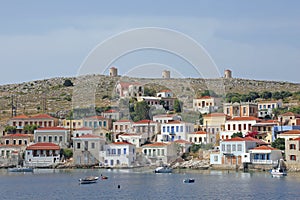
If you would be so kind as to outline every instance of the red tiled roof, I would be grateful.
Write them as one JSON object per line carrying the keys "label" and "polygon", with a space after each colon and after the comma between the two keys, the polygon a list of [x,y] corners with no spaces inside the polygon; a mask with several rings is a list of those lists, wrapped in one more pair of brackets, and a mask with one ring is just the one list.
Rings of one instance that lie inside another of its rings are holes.
{"label": "red tiled roof", "polygon": [[210,99],[214,97],[209,96],[203,96],[199,98],[196,99]]}
{"label": "red tiled roof", "polygon": [[300,130],[290,130],[285,132],[284,132],[279,135],[284,134],[300,134]]}
{"label": "red tiled roof", "polygon": [[261,140],[250,137],[241,138],[239,137],[235,137],[230,139],[226,139],[223,141],[251,141],[255,142],[259,144],[267,144]]}
{"label": "red tiled roof", "polygon": [[36,119],[53,119],[55,118],[47,114],[39,114],[37,115],[32,116],[29,118]]}
{"label": "red tiled roof", "polygon": [[298,115],[292,112],[286,112],[286,113],[279,115],[282,116],[292,116],[299,117],[300,115]]}
{"label": "red tiled roof", "polygon": [[145,120],[141,120],[134,123],[135,124],[143,124],[154,123],[158,123],[151,120],[143,119]]}
{"label": "red tiled roof", "polygon": [[172,120],[167,123],[168,124],[180,124],[184,122],[177,120],[176,120]]}
{"label": "red tiled roof", "polygon": [[68,130],[68,129],[61,127],[42,127],[40,128],[36,129],[38,130]]}
{"label": "red tiled roof", "polygon": [[300,137],[296,138],[295,138],[292,140],[300,141]]}
{"label": "red tiled roof", "polygon": [[185,140],[180,139],[173,142],[177,143],[190,144],[191,144],[193,143]]}
{"label": "red tiled roof", "polygon": [[11,138],[26,137],[31,137],[31,135],[29,134],[22,134],[16,133],[18,134],[9,134],[2,137],[3,138],[10,138],[11,136]]}
{"label": "red tiled roof", "polygon": [[261,120],[255,117],[250,116],[248,117],[235,117],[231,119],[227,120],[230,121],[251,121],[256,120],[254,121],[259,121]]}
{"label": "red tiled roof", "polygon": [[22,114],[23,115],[19,115],[12,118],[13,120],[16,119],[28,119],[29,117],[29,116]]}
{"label": "red tiled roof", "polygon": [[171,92],[171,90],[162,90],[159,92]]}
{"label": "red tiled roof", "polygon": [[78,137],[75,138],[99,138],[101,137],[96,135],[90,134],[85,134],[83,135],[82,135]]}
{"label": "red tiled roof", "polygon": [[147,144],[142,147],[154,147],[167,146],[168,144],[160,142],[155,142],[157,143]]}
{"label": "red tiled roof", "polygon": [[117,113],[119,111],[113,110],[115,109],[111,109],[104,112],[105,113]]}
{"label": "red tiled roof", "polygon": [[117,142],[111,143],[114,145],[133,145],[133,144],[126,141],[121,141],[123,142]]}
{"label": "red tiled roof", "polygon": [[26,148],[26,150],[58,150],[60,149],[59,145],[53,144],[55,143],[37,143],[32,145],[31,145]]}
{"label": "red tiled roof", "polygon": [[264,145],[262,146],[260,146],[253,149],[251,150],[279,150],[279,149]]}
{"label": "red tiled roof", "polygon": [[204,131],[195,131],[197,132],[193,132],[192,134],[208,134]]}
{"label": "red tiled roof", "polygon": [[123,119],[125,120],[119,120],[115,122],[133,122],[131,120],[127,120]]}

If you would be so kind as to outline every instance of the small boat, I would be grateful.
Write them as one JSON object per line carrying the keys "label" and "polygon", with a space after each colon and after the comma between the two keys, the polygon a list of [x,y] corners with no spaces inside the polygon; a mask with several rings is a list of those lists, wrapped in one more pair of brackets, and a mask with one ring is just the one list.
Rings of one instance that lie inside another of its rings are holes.
{"label": "small boat", "polygon": [[10,172],[33,172],[33,168],[29,167],[28,167],[16,166],[18,167],[8,168],[9,173]]}
{"label": "small boat", "polygon": [[106,176],[101,176],[101,179],[108,179],[108,177]]}
{"label": "small boat", "polygon": [[79,179],[79,183],[82,184],[87,184],[96,183],[99,177],[93,176],[89,176],[84,178]]}
{"label": "small boat", "polygon": [[273,177],[278,177],[287,176],[287,172],[285,166],[284,168],[283,159],[280,159],[278,162],[278,163],[277,167],[273,168],[270,172]]}
{"label": "small boat", "polygon": [[157,167],[154,171],[154,173],[172,173],[172,168],[170,168],[166,166],[161,166],[163,167]]}
{"label": "small boat", "polygon": [[183,183],[194,183],[195,181],[195,179],[191,178],[187,178],[183,180]]}

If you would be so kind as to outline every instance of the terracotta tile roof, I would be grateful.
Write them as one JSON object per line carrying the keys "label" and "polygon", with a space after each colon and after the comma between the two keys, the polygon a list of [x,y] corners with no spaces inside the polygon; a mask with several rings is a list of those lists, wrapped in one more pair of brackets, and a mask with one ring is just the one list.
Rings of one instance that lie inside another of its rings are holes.
{"label": "terracotta tile roof", "polygon": [[284,132],[279,135],[283,135],[282,134],[284,135],[293,134],[300,134],[300,130],[290,130],[285,132]]}
{"label": "terracotta tile roof", "polygon": [[208,96],[203,96],[199,98],[196,99],[212,99],[214,97]]}
{"label": "terracotta tile roof", "polygon": [[68,129],[61,127],[42,127],[40,128],[36,129],[38,130],[68,130]]}
{"label": "terracotta tile roof", "polygon": [[257,147],[253,149],[250,150],[279,150],[279,149],[264,145]]}
{"label": "terracotta tile roof", "polygon": [[117,142],[111,143],[114,145],[134,145],[132,143],[125,141],[120,141],[122,142]]}
{"label": "terracotta tile roof", "polygon": [[32,116],[29,118],[34,119],[53,119],[55,118],[47,114],[39,114],[37,115]]}
{"label": "terracotta tile roof", "polygon": [[177,120],[172,120],[167,123],[165,124],[180,124],[184,122]]}
{"label": "terracotta tile roof", "polygon": [[9,134],[2,137],[3,138],[14,138],[27,137],[31,137],[31,135],[29,134],[21,134],[18,133],[14,134]]}
{"label": "terracotta tile roof", "polygon": [[28,119],[29,117],[29,116],[22,114],[23,115],[19,115],[12,118],[12,120],[17,119]]}
{"label": "terracotta tile roof", "polygon": [[131,120],[127,120],[123,119],[125,120],[119,120],[115,122],[133,122]]}
{"label": "terracotta tile roof", "polygon": [[178,143],[187,144],[191,144],[193,143],[185,140],[180,139],[173,142]]}
{"label": "terracotta tile roof", "polygon": [[203,131],[197,131],[195,132],[191,133],[193,134],[207,134],[207,132]]}
{"label": "terracotta tile roof", "polygon": [[53,144],[55,143],[37,143],[32,145],[31,145],[26,148],[26,150],[58,150],[60,149],[59,145]]}
{"label": "terracotta tile roof", "polygon": [[295,138],[292,140],[300,141],[300,137],[296,138]]}
{"label": "terracotta tile roof", "polygon": [[296,114],[292,112],[286,112],[286,113],[279,115],[282,116],[294,116],[296,118],[300,118],[300,115],[298,114]]}
{"label": "terracotta tile roof", "polygon": [[78,137],[75,138],[99,138],[101,137],[96,135],[90,134],[85,134],[83,135],[82,135]]}
{"label": "terracotta tile roof", "polygon": [[227,120],[230,121],[251,121],[255,120],[256,121],[260,121],[260,119],[255,117],[250,116],[248,117],[235,117],[231,119]]}
{"label": "terracotta tile roof", "polygon": [[143,119],[145,120],[141,120],[134,123],[135,124],[143,124],[154,123],[158,123],[151,120]]}
{"label": "terracotta tile roof", "polygon": [[116,113],[119,112],[113,109],[111,109],[103,112],[106,113]]}
{"label": "terracotta tile roof", "polygon": [[156,147],[167,146],[168,144],[167,143],[157,142],[156,143],[148,144],[147,144],[142,147]]}
{"label": "terracotta tile roof", "polygon": [[267,144],[261,140],[250,137],[240,138],[241,137],[236,137],[234,138],[226,139],[223,141],[252,141],[262,145],[265,144]]}
{"label": "terracotta tile roof", "polygon": [[171,90],[161,90],[160,93],[163,92],[171,92]]}

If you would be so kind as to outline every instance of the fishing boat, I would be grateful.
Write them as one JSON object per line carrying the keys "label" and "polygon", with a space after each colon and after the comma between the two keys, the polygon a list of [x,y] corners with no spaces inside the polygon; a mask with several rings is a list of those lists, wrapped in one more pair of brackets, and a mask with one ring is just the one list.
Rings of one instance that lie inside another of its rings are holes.
{"label": "fishing boat", "polygon": [[195,179],[191,178],[187,178],[183,180],[183,183],[194,183],[195,181]]}
{"label": "fishing boat", "polygon": [[281,159],[278,161],[278,165],[270,171],[271,175],[274,177],[278,177],[287,176],[287,172],[285,167],[283,163],[283,159]]}
{"label": "fishing boat", "polygon": [[8,171],[11,172],[33,172],[33,168],[29,167],[15,166],[17,167],[8,168]]}
{"label": "fishing boat", "polygon": [[172,173],[172,168],[170,168],[166,166],[160,166],[162,167],[157,167],[154,171],[154,173]]}
{"label": "fishing boat", "polygon": [[99,177],[93,176],[87,176],[87,177],[79,179],[79,183],[82,184],[87,184],[96,183]]}

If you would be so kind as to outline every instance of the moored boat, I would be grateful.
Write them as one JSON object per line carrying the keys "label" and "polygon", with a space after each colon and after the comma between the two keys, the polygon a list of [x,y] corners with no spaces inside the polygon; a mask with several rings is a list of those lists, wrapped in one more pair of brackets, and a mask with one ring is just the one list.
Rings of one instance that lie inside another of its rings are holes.
{"label": "moored boat", "polygon": [[29,167],[25,167],[17,166],[18,167],[8,168],[9,173],[10,172],[33,172],[33,168]]}
{"label": "moored boat", "polygon": [[187,178],[183,180],[183,183],[194,183],[195,181],[195,179],[191,178]]}
{"label": "moored boat", "polygon": [[96,183],[99,177],[93,176],[89,176],[84,178],[79,179],[79,183],[82,184],[87,184]]}
{"label": "moored boat", "polygon": [[284,166],[283,161],[281,158],[278,162],[278,163],[277,167],[273,168],[270,172],[273,177],[278,177],[287,176],[287,172],[285,167]]}
{"label": "moored boat", "polygon": [[161,166],[163,167],[158,167],[153,171],[156,173],[172,173],[172,168],[170,168],[166,166]]}

